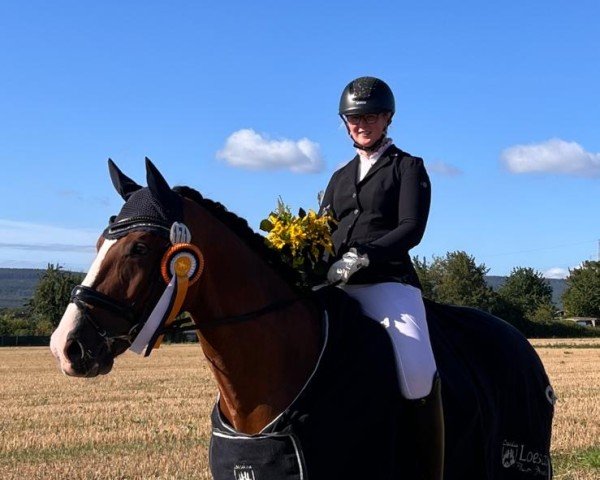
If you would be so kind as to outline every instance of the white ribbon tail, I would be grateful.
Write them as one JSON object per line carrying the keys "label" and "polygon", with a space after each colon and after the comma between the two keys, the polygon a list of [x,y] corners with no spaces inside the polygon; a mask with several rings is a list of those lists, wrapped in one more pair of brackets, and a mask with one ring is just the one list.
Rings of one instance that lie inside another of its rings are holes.
{"label": "white ribbon tail", "polygon": [[142,354],[155,333],[162,324],[166,315],[167,315],[170,304],[175,291],[176,276],[174,275],[161,296],[150,316],[131,345],[129,349],[137,354]]}

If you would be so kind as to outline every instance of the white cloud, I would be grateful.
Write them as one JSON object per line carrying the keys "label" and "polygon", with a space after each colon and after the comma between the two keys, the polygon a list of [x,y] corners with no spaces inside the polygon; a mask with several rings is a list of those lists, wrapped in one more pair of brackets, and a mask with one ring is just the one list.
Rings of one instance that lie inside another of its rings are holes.
{"label": "white cloud", "polygon": [[446,176],[454,176],[462,174],[462,170],[461,170],[454,166],[441,161],[438,161],[427,165],[427,170],[431,172],[440,174]]}
{"label": "white cloud", "polygon": [[323,170],[323,162],[318,144],[306,138],[295,141],[286,139],[276,140],[271,140],[251,129],[240,129],[229,136],[223,149],[217,152],[217,157],[224,160],[229,164],[235,167],[258,170],[288,169],[295,173],[315,173]]}
{"label": "white cloud", "polygon": [[543,276],[544,278],[555,279],[562,279],[566,278],[569,274],[569,270],[567,268],[556,267],[552,268],[551,268],[544,272]]}
{"label": "white cloud", "polygon": [[561,174],[588,177],[600,177],[600,153],[586,152],[577,142],[569,142],[559,139],[551,139],[543,143],[526,145],[516,145],[504,150],[501,155],[501,160],[508,170],[514,173],[532,173],[536,172]]}

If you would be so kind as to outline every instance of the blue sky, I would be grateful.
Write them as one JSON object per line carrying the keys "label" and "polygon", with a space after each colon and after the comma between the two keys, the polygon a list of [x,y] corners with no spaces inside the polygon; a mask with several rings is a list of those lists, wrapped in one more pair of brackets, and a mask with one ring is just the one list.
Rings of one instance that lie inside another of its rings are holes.
{"label": "blue sky", "polygon": [[106,161],[109,156],[131,177],[144,182],[144,155],[154,161],[172,185],[188,184],[248,220],[254,229],[274,206],[279,195],[294,208],[316,208],[317,192],[324,189],[332,172],[353,157],[354,151],[336,112],[340,92],[353,77],[368,75],[382,77],[396,93],[397,112],[389,134],[400,148],[424,158],[432,180],[433,203],[426,236],[412,254],[428,257],[462,249],[490,268],[490,274],[507,275],[514,266],[530,267],[555,277],[598,254],[600,195],[600,41],[598,1],[415,2],[395,1],[296,2],[274,1],[99,1],[0,2],[0,161],[3,181],[0,191],[0,267],[44,267],[50,261],[71,269],[88,270],[97,236],[122,205],[108,178]]}

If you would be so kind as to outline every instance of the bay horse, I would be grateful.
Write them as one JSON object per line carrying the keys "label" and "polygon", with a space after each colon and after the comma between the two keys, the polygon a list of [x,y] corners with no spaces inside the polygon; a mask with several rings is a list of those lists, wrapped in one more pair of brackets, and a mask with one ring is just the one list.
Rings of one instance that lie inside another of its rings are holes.
{"label": "bay horse", "polygon": [[[60,324],[51,337],[51,350],[65,375],[88,377],[109,373],[115,357],[128,349],[149,355],[165,333],[182,329],[176,314],[188,311],[217,384],[219,396],[211,417],[213,426],[209,455],[211,471],[215,479],[255,480],[420,479],[411,438],[414,428],[397,385],[392,346],[382,326],[362,315],[360,307],[339,289],[330,286],[310,295],[294,287],[295,272],[287,268],[245,221],[187,186],[171,189],[156,167],[146,158],[147,187],[140,187],[109,160],[110,177],[126,204],[98,239],[98,254],[81,285],[76,287]],[[430,334],[442,382],[446,428],[445,479],[551,479],[550,443],[554,396],[541,361],[527,340],[508,323],[476,309],[425,302]]]}

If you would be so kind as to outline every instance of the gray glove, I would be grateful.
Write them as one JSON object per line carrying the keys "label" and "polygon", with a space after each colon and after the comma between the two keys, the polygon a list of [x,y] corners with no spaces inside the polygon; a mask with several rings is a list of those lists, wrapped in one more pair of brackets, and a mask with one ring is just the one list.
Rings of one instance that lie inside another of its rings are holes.
{"label": "gray glove", "polygon": [[353,247],[349,252],[345,253],[340,260],[336,261],[330,268],[327,275],[327,278],[330,283],[339,282],[346,283],[350,277],[353,274],[360,269],[369,265],[369,260],[367,254],[359,255]]}

